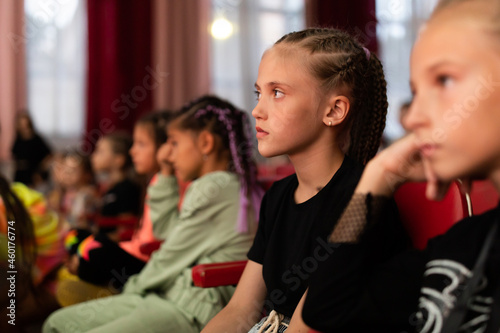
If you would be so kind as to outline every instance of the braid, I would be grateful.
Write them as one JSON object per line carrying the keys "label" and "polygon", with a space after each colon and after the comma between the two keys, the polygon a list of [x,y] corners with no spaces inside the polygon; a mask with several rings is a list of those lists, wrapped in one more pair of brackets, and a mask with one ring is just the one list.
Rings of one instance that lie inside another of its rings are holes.
{"label": "braid", "polygon": [[384,129],[388,105],[386,91],[386,83],[382,66],[378,58],[372,54],[369,59],[368,68],[365,76],[366,84],[362,86],[364,91],[360,91],[358,96],[364,96],[361,104],[365,104],[361,111],[354,114],[353,125],[350,132],[350,140],[351,144],[349,148],[348,155],[352,156],[364,164],[374,157],[378,150]]}
{"label": "braid", "polygon": [[203,130],[207,130],[221,139],[222,145],[221,153],[225,151],[229,152],[230,158],[230,162],[228,166],[228,170],[237,174],[241,184],[240,208],[238,222],[238,227],[239,231],[246,232],[248,227],[246,222],[249,203],[249,198],[257,216],[260,209],[260,202],[263,192],[257,182],[257,169],[255,161],[253,157],[253,146],[250,135],[251,135],[250,123],[247,114],[233,106],[231,103],[222,100],[214,96],[205,96],[183,107],[176,116],[180,119],[177,123],[181,129],[187,129],[199,132]]}
{"label": "braid", "polygon": [[386,84],[381,63],[377,57],[366,49],[352,37],[346,33],[337,29],[319,28],[314,28],[287,34],[274,44],[286,50],[292,46],[308,52],[307,65],[310,73],[319,80],[321,89],[326,93],[334,91],[341,91],[347,95],[351,104],[349,113],[340,130],[338,138],[342,151],[362,164],[366,164],[377,152],[385,125],[385,120],[387,109]]}

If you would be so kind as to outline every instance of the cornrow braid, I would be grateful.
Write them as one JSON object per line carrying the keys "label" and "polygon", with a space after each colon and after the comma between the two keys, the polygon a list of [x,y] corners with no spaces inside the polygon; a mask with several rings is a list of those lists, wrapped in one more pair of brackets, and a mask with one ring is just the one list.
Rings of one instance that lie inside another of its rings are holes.
{"label": "cornrow braid", "polygon": [[363,164],[367,163],[377,152],[385,126],[385,120],[388,106],[386,92],[386,83],[382,66],[378,58],[372,54],[351,36],[341,30],[326,28],[313,28],[297,32],[293,32],[284,36],[275,43],[275,47],[282,47],[284,51],[298,49],[307,52],[306,64],[310,73],[319,81],[321,89],[325,94],[336,90],[346,95],[350,101],[350,111],[339,132],[339,140],[342,151]]}
{"label": "cornrow braid", "polygon": [[229,152],[231,159],[228,169],[238,175],[241,185],[240,205],[238,221],[238,231],[243,232],[248,232],[247,215],[250,204],[254,210],[255,216],[258,216],[263,190],[258,184],[257,179],[257,169],[255,161],[253,157],[253,144],[251,140],[251,134],[250,123],[247,114],[233,106],[232,104],[217,97],[208,95],[202,97],[183,107],[178,114],[178,122],[175,123],[182,129],[188,129],[199,133],[203,130],[207,130],[221,139],[222,145],[222,149],[221,153],[225,151]]}

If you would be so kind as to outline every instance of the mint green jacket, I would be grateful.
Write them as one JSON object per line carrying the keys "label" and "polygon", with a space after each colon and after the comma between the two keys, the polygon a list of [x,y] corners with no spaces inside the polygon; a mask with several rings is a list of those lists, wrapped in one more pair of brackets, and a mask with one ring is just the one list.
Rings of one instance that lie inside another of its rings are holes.
{"label": "mint green jacket", "polygon": [[[161,226],[155,224],[155,218],[152,211],[153,231],[165,239],[159,250],[154,253],[148,263],[140,273],[131,277],[125,285],[124,293],[135,293],[140,294],[155,293],[175,305],[188,316],[203,326],[226,305],[235,289],[231,286],[205,289],[193,286],[191,275],[191,267],[197,264],[242,260],[246,260],[246,254],[252,244],[257,224],[255,214],[248,215],[249,232],[244,234],[236,232],[236,226],[240,201],[240,184],[237,176],[229,172],[218,171],[206,175],[194,181],[186,191],[181,209],[177,211],[178,191],[168,191],[168,195],[164,195],[163,209]],[[159,182],[170,182],[162,188],[175,188],[177,184],[174,177],[160,176]]]}

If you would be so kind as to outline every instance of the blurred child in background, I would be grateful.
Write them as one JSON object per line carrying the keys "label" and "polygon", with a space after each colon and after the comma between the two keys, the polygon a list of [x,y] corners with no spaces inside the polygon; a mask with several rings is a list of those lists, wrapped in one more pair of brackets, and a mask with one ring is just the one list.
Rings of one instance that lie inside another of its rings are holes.
{"label": "blurred child in background", "polygon": [[70,228],[74,228],[86,230],[90,230],[90,220],[96,212],[98,203],[97,193],[97,189],[94,182],[94,178],[89,157],[75,150],[69,150],[63,153],[58,177],[60,180],[60,184],[63,190],[60,207],[63,218],[68,223]]}
{"label": "blurred child in background", "polygon": [[176,191],[177,187],[170,186],[159,180],[155,175],[160,169],[157,160],[157,151],[167,141],[166,127],[173,115],[170,111],[161,112],[148,114],[139,119],[134,128],[133,145],[130,151],[136,173],[145,176],[150,180],[143,212],[140,224],[129,241],[121,241],[117,243],[111,240],[103,233],[89,236],[79,245],[77,253],[73,257],[72,272],[77,275],[79,279],[68,279],[60,283],[57,294],[60,304],[66,306],[102,296],[107,296],[120,290],[131,275],[139,273],[146,263],[150,254],[141,252],[141,246],[164,239],[166,228],[163,224],[168,224],[170,211],[163,201],[171,191]]}
{"label": "blurred child in background", "polygon": [[29,187],[42,186],[43,182],[47,180],[48,163],[51,155],[51,149],[42,137],[36,131],[30,116],[26,113],[18,115],[16,122],[16,137],[12,149],[12,153],[15,163],[15,170],[14,181],[23,183]]}
{"label": "blurred child in background", "polygon": [[[243,260],[253,240],[262,192],[256,181],[256,168],[252,153],[248,117],[229,103],[214,97],[206,96],[184,107],[177,118],[168,126],[170,147],[161,147],[171,151],[161,151],[171,167],[163,169],[161,182],[171,188],[163,203],[169,210],[168,233],[160,249],[156,251],[140,273],[131,277],[125,285],[123,293],[103,300],[95,300],[59,310],[50,316],[44,325],[44,332],[64,332],[69,326],[74,331],[135,332],[146,329],[150,332],[198,332],[225,304],[234,290],[232,286],[204,289],[195,287],[192,282],[191,269],[194,264],[239,260]],[[177,183],[173,173],[185,181],[192,181],[179,212],[177,208],[178,200]]]}
{"label": "blurred child in background", "polygon": [[[103,217],[115,217],[127,215],[139,216],[141,207],[141,191],[140,187],[135,181],[131,179],[131,174],[133,166],[129,151],[132,146],[132,138],[128,135],[124,133],[113,133],[102,137],[97,143],[96,149],[91,157],[92,166],[95,173],[99,174],[104,193],[101,199],[101,206],[99,210],[99,215]],[[100,232],[110,232],[115,231],[115,228],[100,228]],[[112,235],[116,241],[117,235]]]}

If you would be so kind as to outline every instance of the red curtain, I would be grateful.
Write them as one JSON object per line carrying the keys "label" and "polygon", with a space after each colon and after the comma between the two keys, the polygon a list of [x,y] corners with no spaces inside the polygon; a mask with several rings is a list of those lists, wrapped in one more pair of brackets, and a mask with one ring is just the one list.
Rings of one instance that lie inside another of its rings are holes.
{"label": "red curtain", "polygon": [[[15,135],[15,118],[17,113],[27,109],[26,84],[26,66],[25,45],[30,32],[25,29],[24,1],[12,0],[1,0],[0,5],[0,43],[0,143],[0,165],[10,159],[10,151]],[[6,174],[7,177],[11,175]]]}
{"label": "red curtain", "polygon": [[151,110],[152,102],[152,91],[166,74],[157,70],[151,63],[151,0],[88,0],[88,61],[87,94],[87,132],[83,144],[83,150],[90,152],[99,137],[117,130],[131,131],[136,120],[143,114]]}
{"label": "red curtain", "polygon": [[153,53],[153,62],[158,69],[169,74],[161,81],[153,96],[153,107],[158,108],[177,109],[191,100],[209,92],[210,88],[210,46],[209,23],[211,15],[211,1],[207,0],[153,0],[153,41],[152,45]]}
{"label": "red curtain", "polygon": [[378,47],[376,33],[376,23],[375,0],[338,1],[324,0],[306,0],[306,21],[308,27],[333,27],[342,29],[353,35],[357,36],[360,42],[373,52],[378,52]]}

